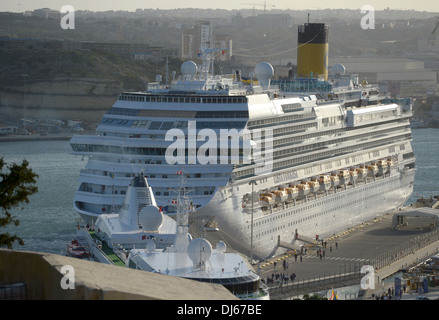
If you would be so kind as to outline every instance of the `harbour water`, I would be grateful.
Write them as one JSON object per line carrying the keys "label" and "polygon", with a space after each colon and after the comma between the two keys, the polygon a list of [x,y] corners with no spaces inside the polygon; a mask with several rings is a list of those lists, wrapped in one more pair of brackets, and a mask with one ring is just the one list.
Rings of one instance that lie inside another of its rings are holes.
{"label": "harbour water", "polygon": [[[14,216],[20,220],[20,225],[0,229],[0,233],[8,232],[17,235],[23,239],[25,244],[21,246],[16,243],[13,249],[65,254],[66,245],[76,233],[76,226],[80,216],[73,209],[73,198],[78,186],[79,171],[84,168],[86,162],[81,157],[72,155],[68,141],[24,141],[22,142],[0,142],[0,156],[8,163],[14,162],[19,163],[24,159],[28,160],[32,169],[40,176],[37,180],[38,192],[30,197],[30,202],[21,209],[13,210]],[[429,128],[413,130],[413,147],[416,158],[416,172],[414,192],[407,204],[414,203],[418,197],[428,197],[439,194],[439,129]]]}

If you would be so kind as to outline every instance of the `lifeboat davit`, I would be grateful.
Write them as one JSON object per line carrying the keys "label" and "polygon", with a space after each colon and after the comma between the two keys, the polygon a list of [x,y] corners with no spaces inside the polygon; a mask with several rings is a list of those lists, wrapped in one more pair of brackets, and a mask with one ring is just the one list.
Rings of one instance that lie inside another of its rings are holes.
{"label": "lifeboat davit", "polygon": [[329,190],[331,187],[331,178],[327,175],[323,175],[319,177],[320,189],[325,190]]}

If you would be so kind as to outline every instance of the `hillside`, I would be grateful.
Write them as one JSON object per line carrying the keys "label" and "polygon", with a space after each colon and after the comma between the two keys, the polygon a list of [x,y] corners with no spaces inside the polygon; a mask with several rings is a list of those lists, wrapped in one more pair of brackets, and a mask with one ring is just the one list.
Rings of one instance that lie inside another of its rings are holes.
{"label": "hillside", "polygon": [[[97,121],[112,104],[120,92],[126,90],[145,90],[147,83],[155,78],[156,74],[165,75],[165,61],[136,61],[129,58],[106,52],[90,51],[31,50],[27,51],[20,50],[13,51],[0,50],[0,115],[9,118],[16,119],[21,117],[69,119],[85,119]],[[169,59],[169,70],[179,71],[181,60],[175,59]]]}

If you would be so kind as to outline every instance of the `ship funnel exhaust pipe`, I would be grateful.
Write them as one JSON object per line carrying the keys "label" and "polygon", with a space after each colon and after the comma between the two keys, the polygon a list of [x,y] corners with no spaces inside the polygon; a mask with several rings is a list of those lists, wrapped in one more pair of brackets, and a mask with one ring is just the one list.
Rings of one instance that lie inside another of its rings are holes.
{"label": "ship funnel exhaust pipe", "polygon": [[315,78],[320,77],[327,81],[328,77],[328,42],[329,26],[327,26],[323,23],[309,23],[309,15],[308,17],[308,23],[299,26],[298,31],[298,42],[297,65],[297,74],[299,78]]}

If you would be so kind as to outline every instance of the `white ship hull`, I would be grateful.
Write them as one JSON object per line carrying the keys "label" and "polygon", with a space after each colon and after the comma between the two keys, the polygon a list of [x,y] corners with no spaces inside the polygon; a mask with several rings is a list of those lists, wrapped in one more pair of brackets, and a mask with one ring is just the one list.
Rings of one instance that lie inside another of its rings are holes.
{"label": "white ship hull", "polygon": [[[279,248],[279,241],[290,243],[294,243],[296,231],[299,235],[314,238],[317,234],[321,239],[331,236],[337,232],[362,223],[375,217],[394,211],[403,206],[413,191],[414,170],[403,173],[397,172],[390,176],[363,184],[349,187],[345,190],[318,197],[310,196],[307,201],[295,205],[291,203],[272,213],[263,214],[259,208],[254,207],[253,220],[253,257],[266,258],[274,255]],[[250,255],[251,245],[251,208],[242,208],[240,200],[242,193],[233,192],[228,198],[222,197],[222,192],[218,191],[210,203],[198,211],[194,220],[203,221],[200,225],[213,216],[218,223],[222,237],[234,248]],[[244,192],[251,192],[251,186],[243,185],[237,185],[233,189],[248,189]]]}
{"label": "white ship hull", "polygon": [[[412,115],[411,102],[406,99],[391,99],[379,93],[377,86],[367,85],[361,86],[349,76],[347,85],[334,91],[326,81],[317,89],[319,93],[280,91],[280,87],[294,87],[302,83],[294,81],[270,87],[270,82],[260,86],[239,84],[230,77],[207,77],[203,74],[187,73],[171,87],[153,83],[146,92],[123,92],[96,129],[96,135],[74,136],[70,142],[75,154],[90,157],[79,178],[79,187],[73,202],[74,208],[88,224],[102,214],[121,209],[126,190],[133,176],[142,171],[147,177],[158,205],[168,214],[175,214],[173,187],[177,186],[179,179],[178,171],[186,176],[186,186],[194,192],[189,194],[196,212],[193,217],[192,234],[202,234],[203,228],[218,227],[223,237],[234,249],[263,258],[273,255],[279,248],[279,241],[292,243],[296,234],[312,237],[326,237],[354,225],[401,207],[411,195],[414,181],[415,159],[410,143],[411,135],[409,119]],[[246,154],[244,144],[232,146],[232,136],[222,140],[221,131],[251,131],[251,154]],[[206,140],[210,143],[207,151],[214,163],[202,163],[206,158]],[[182,148],[177,150],[170,147],[182,136]],[[169,155],[180,157],[184,162],[169,163]],[[296,193],[288,195],[286,188],[294,186]],[[180,136],[168,135],[171,130],[177,130]],[[259,170],[262,162],[265,169],[263,175]],[[349,175],[357,170],[361,175]],[[326,184],[314,185],[326,179]]]}

